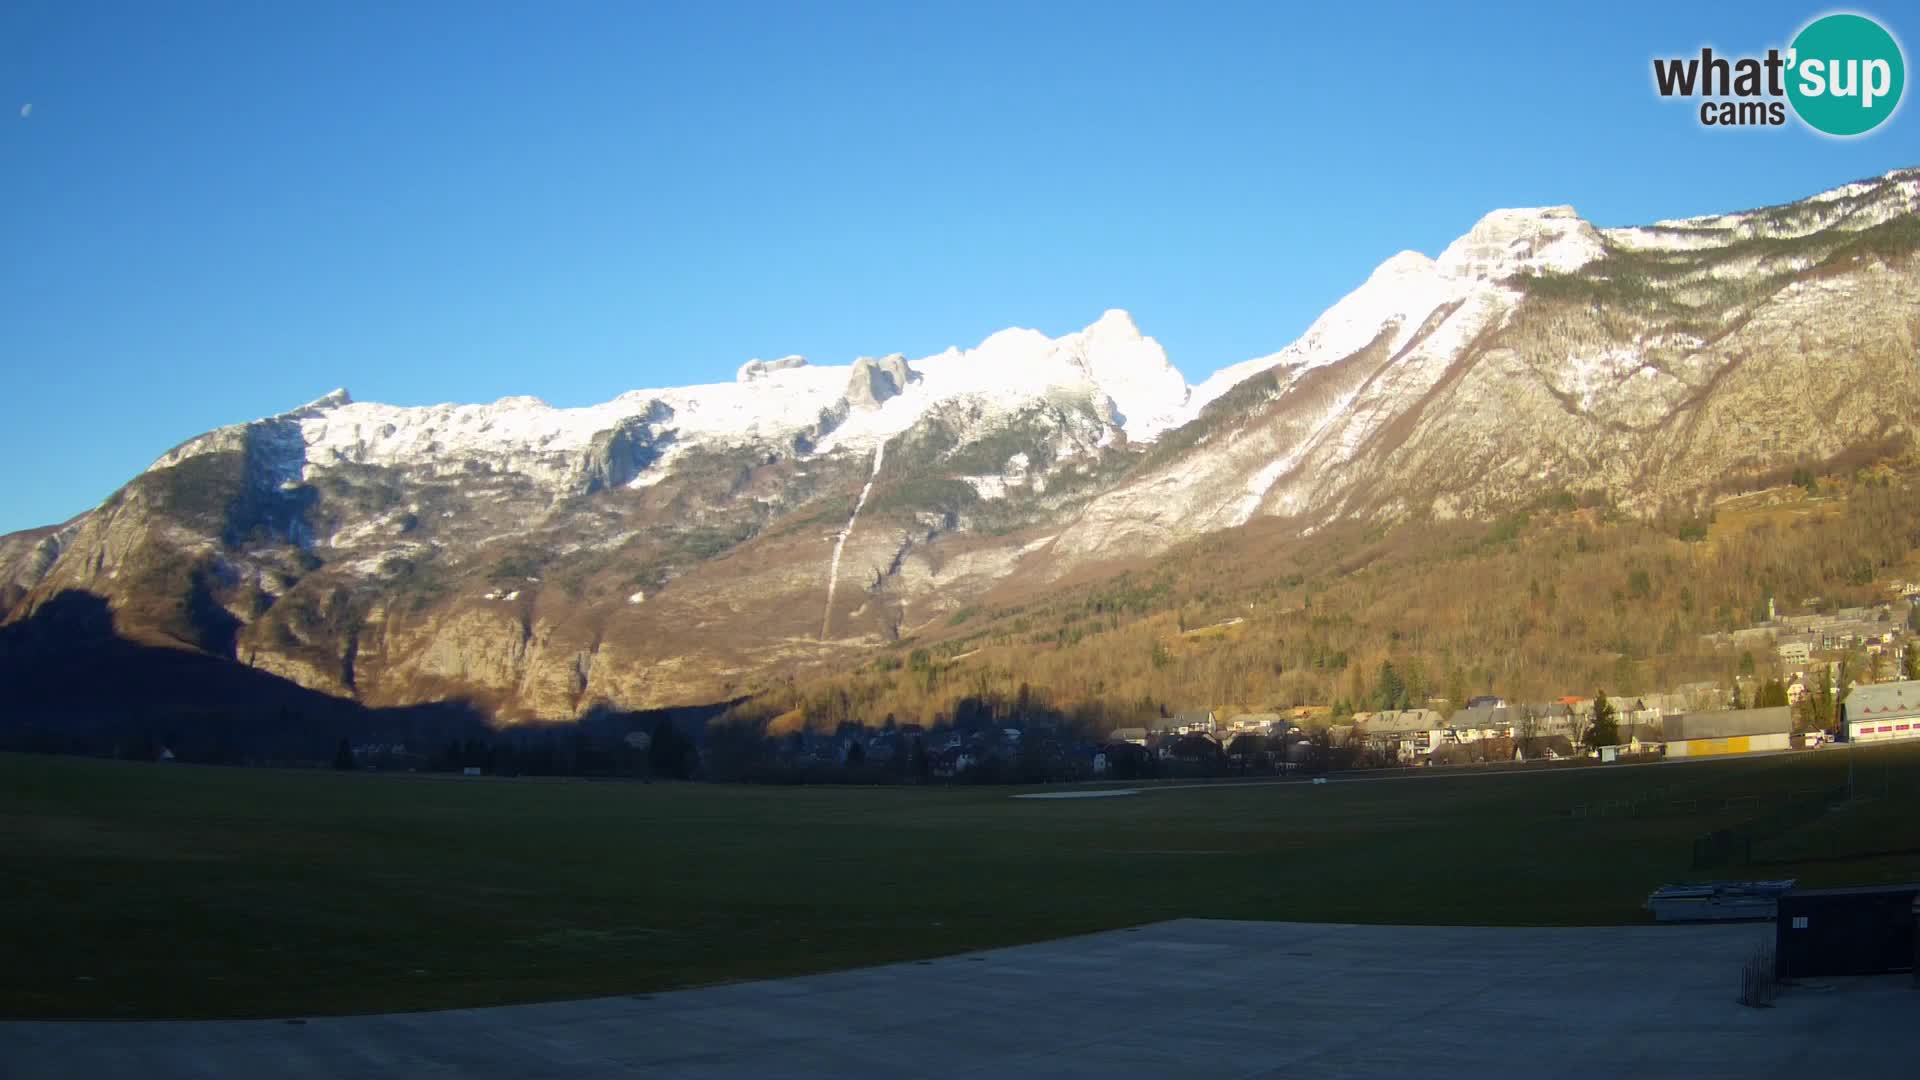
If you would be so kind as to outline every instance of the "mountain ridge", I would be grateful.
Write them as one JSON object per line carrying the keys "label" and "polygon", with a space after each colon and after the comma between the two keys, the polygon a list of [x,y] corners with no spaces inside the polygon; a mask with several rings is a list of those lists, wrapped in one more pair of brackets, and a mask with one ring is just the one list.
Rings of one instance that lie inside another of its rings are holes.
{"label": "mountain ridge", "polygon": [[1033,588],[1157,554],[1186,539],[1272,517],[1302,537],[1342,520],[1402,524],[1489,516],[1557,490],[1606,499],[1633,513],[1700,506],[1729,484],[1866,445],[1910,445],[1919,426],[1920,170],[1906,169],[1759,210],[1600,230],[1564,206],[1489,212],[1435,257],[1404,251],[1385,260],[1286,347],[1188,384],[1161,346],[1119,308],[1057,339],[1018,327],[916,360],[897,354],[818,366],[798,356],[742,364],[732,382],[629,391],[601,404],[561,410],[526,396],[477,405],[389,406],[334,392],[287,412],[188,438],[93,510],[59,526],[0,538],[0,620],[16,621],[67,590],[105,596],[121,624],[378,707],[460,697],[504,720],[574,717],[590,709],[714,701],[911,636],[993,589]]}
{"label": "mountain ridge", "polygon": [[[1335,332],[1327,321],[1345,307],[1363,307],[1349,319],[1375,326],[1395,315],[1379,309],[1378,294],[1404,302],[1409,292],[1445,292],[1445,282],[1476,281],[1495,284],[1528,272],[1571,273],[1605,256],[1606,242],[1635,250],[1683,250],[1715,234],[1793,236],[1805,233],[1756,223],[1775,210],[1848,201],[1898,177],[1912,181],[1913,168],[1831,188],[1793,203],[1731,213],[1661,220],[1649,225],[1597,229],[1568,206],[1492,209],[1435,257],[1407,249],[1381,262],[1361,286],[1341,297],[1294,342],[1280,351],[1223,367],[1198,383],[1187,384],[1154,338],[1141,334],[1130,312],[1110,308],[1086,327],[1054,338],[1017,325],[993,332],[970,350],[954,346],[914,361],[897,352],[884,359],[918,375],[915,365],[972,360],[984,370],[943,393],[949,396],[990,390],[994,379],[1031,383],[1030,361],[1060,359],[1084,372],[1088,389],[1106,393],[1111,388],[1095,374],[1103,362],[1146,418],[1136,426],[1126,410],[1116,408],[1130,439],[1144,442],[1195,418],[1204,406],[1246,378],[1278,365]],[[838,398],[821,392],[841,379],[852,380],[877,358],[861,356],[843,365],[819,365],[797,354],[774,361],[748,360],[732,382],[628,390],[604,403],[559,409],[532,395],[512,395],[489,403],[398,406],[356,401],[343,387],[287,412],[254,420],[315,419],[332,410],[363,405],[385,423],[412,415],[530,428],[529,438],[577,450],[585,438],[642,415],[655,401],[676,396],[724,395],[725,388],[763,382],[771,389],[800,390],[805,408],[832,408]],[[745,426],[707,425],[707,434],[752,435],[768,420],[802,432],[818,417],[781,416],[777,405],[768,415],[734,400],[722,402]],[[860,425],[818,448],[865,445],[903,429],[896,423]],[[151,468],[172,465],[195,445],[245,423],[191,438],[160,457]],[[1072,356],[1087,340],[1103,340],[1119,347]],[[1340,339],[1319,351],[1350,353],[1359,345]],[[1140,382],[1165,393],[1158,401],[1140,396]],[[1144,372],[1115,361],[1131,352]],[[1914,210],[1913,183],[1907,183],[1906,213]],[[537,418],[544,414],[559,422],[543,428]],[[867,404],[883,406],[899,389]],[[1170,369],[1178,378],[1178,391],[1164,377]],[[322,435],[322,449],[342,449]]]}

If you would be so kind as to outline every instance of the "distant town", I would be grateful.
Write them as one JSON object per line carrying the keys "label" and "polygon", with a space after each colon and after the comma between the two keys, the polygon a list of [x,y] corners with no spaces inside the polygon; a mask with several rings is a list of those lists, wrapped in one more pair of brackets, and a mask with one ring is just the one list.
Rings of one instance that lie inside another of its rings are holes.
{"label": "distant town", "polygon": [[1262,707],[1243,703],[1197,704],[1106,730],[1094,730],[1046,706],[1039,696],[977,701],[937,723],[842,723],[828,731],[804,726],[776,734],[633,713],[590,719],[566,739],[529,729],[427,750],[396,741],[343,744],[335,766],[513,775],[593,775],[779,782],[904,782],[1029,783],[1296,774],[1526,762],[1630,762],[1809,749],[1828,744],[1920,739],[1920,583],[1900,582],[1885,603],[1822,612],[1820,598],[1804,598],[1805,614],[1782,615],[1770,600],[1765,621],[1707,639],[1734,658],[1731,680],[1686,682],[1661,692],[1609,697],[1603,689],[1536,702],[1483,693],[1457,703],[1438,697],[1405,708],[1340,711],[1331,706]]}
{"label": "distant town", "polygon": [[[1894,599],[1878,605],[1783,617],[1770,599],[1767,621],[1707,638],[1738,656],[1738,673],[1730,683],[1692,682],[1661,692],[1608,699],[1603,692],[1520,703],[1489,693],[1457,704],[1436,698],[1419,707],[1335,715],[1323,707],[1264,712],[1229,707],[1177,712],[1151,725],[1118,729],[1092,760],[1096,775],[1130,774],[1159,763],[1235,772],[1317,770],[1344,767],[1413,767],[1530,760],[1678,758],[1811,748],[1830,742],[1873,742],[1920,737],[1920,583],[1893,584]],[[1818,609],[1821,598],[1807,598],[1801,606]]]}

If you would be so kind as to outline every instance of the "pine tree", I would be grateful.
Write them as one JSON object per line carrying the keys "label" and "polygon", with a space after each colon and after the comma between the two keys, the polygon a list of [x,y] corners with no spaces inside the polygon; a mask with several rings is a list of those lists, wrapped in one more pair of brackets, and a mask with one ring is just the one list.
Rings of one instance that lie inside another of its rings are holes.
{"label": "pine tree", "polygon": [[1592,723],[1587,733],[1587,747],[1592,748],[1618,744],[1617,713],[1615,708],[1608,700],[1603,690],[1597,693],[1594,704]]}
{"label": "pine tree", "polygon": [[344,771],[349,771],[355,768],[354,759],[350,745],[346,738],[342,737],[338,743],[333,761],[333,769]]}
{"label": "pine tree", "polygon": [[1382,661],[1376,700],[1379,711],[1384,711],[1400,708],[1405,699],[1406,689],[1401,677],[1390,661]]}

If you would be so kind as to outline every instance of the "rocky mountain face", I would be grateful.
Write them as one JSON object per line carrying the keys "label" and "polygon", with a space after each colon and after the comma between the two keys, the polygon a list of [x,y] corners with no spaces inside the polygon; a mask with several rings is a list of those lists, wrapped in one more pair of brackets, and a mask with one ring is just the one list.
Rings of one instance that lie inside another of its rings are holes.
{"label": "rocky mountain face", "polygon": [[798,357],[745,363],[732,383],[630,392],[597,407],[558,410],[532,398],[413,408],[354,402],[342,391],[278,416],[213,431],[178,446],[92,511],[64,525],[0,538],[0,617],[14,622],[74,589],[106,598],[124,635],[195,649],[373,706],[459,698],[508,721],[726,699],[810,665],[842,663],[941,620],[995,588],[1033,587],[1118,560],[1150,557],[1182,539],[1272,516],[1303,532],[1351,517],[1394,523],[1493,515],[1553,492],[1602,495],[1633,511],[1694,507],[1787,467],[1909,445],[1920,422],[1920,170],[1904,170],[1773,209],[1599,230],[1565,207],[1494,211],[1438,256],[1396,254],[1282,351],[1230,367],[1192,388],[1122,311],[1055,340],[1030,330],[1004,330],[971,349],[817,367]]}
{"label": "rocky mountain face", "polygon": [[1283,352],[1232,368],[1195,391],[1204,408],[1064,530],[1055,547],[1078,556],[1159,550],[1175,540],[1268,515],[1292,518],[1305,528],[1348,516],[1394,521],[1484,516],[1546,493],[1603,494],[1633,511],[1693,504],[1787,465],[1910,440],[1920,419],[1920,373],[1915,370],[1920,301],[1915,252],[1920,240],[1920,171],[1907,170],[1780,208],[1598,231],[1565,207],[1491,213],[1434,260],[1410,251],[1391,258]]}

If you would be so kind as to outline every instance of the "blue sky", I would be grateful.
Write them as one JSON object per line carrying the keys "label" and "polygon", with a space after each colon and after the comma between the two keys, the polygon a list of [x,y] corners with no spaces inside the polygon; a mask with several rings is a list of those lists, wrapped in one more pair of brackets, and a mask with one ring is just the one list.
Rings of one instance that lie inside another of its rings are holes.
{"label": "blue sky", "polygon": [[[0,430],[0,531],[59,521],[92,505],[174,443],[205,429],[287,409],[344,384],[360,399],[415,404],[532,393],[561,406],[600,401],[633,387],[728,379],[743,360],[799,352],[823,363],[894,351],[920,356],[1015,324],[1060,334],[1124,306],[1190,378],[1282,346],[1381,260],[1406,247],[1434,254],[1491,207],[1570,203],[1601,226],[1764,205],[1920,161],[1912,106],[1866,139],[1831,141],[1800,129],[1704,131],[1688,105],[1654,97],[1651,57],[1782,45],[1824,6],[1803,4],[1405,5],[1146,4],[664,3],[146,4],[13,1],[0,9],[0,347],[6,403]],[[1865,8],[1910,43],[1920,31],[1887,4]]]}

